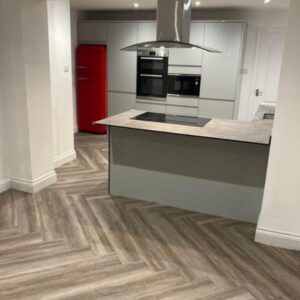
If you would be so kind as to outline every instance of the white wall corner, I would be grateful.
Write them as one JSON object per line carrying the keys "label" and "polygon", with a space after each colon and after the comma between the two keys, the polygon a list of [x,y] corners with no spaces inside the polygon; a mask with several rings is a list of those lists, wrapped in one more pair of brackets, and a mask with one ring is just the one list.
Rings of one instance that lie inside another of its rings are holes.
{"label": "white wall corner", "polygon": [[11,187],[11,183],[9,178],[3,178],[5,179],[1,179],[0,182],[0,194],[10,189]]}
{"label": "white wall corner", "polygon": [[55,171],[52,171],[34,180],[30,180],[18,178],[11,178],[11,188],[20,191],[28,193],[36,193],[49,186],[49,185],[54,184],[57,180],[57,176]]}
{"label": "white wall corner", "polygon": [[54,168],[58,168],[59,167],[76,159],[77,155],[75,150],[71,150],[67,152],[66,152],[55,157],[54,162]]}
{"label": "white wall corner", "polygon": [[287,249],[292,250],[296,250],[300,251],[300,236],[298,235],[291,234],[284,232],[275,231],[270,229],[262,228],[257,228],[256,233],[255,240],[256,242],[271,246]]}

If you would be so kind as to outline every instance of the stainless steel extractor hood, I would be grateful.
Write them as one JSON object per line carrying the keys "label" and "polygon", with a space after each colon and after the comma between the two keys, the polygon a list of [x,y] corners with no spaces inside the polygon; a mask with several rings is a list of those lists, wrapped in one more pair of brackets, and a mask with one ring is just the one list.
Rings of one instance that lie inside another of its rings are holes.
{"label": "stainless steel extractor hood", "polygon": [[198,48],[209,52],[218,53],[222,53],[215,49],[201,45],[189,44],[191,14],[192,0],[158,0],[157,19],[157,41],[152,41],[136,44],[126,47],[120,50],[127,51],[136,51],[141,49],[162,48]]}

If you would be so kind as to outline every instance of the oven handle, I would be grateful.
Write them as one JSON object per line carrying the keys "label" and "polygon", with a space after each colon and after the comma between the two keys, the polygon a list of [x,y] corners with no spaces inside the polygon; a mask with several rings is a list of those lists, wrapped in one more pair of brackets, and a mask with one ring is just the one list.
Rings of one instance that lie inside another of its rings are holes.
{"label": "oven handle", "polygon": [[142,77],[146,77],[157,78],[161,78],[164,76],[162,75],[147,74],[141,74],[138,76]]}
{"label": "oven handle", "polygon": [[159,57],[140,57],[141,60],[162,60],[165,58]]}

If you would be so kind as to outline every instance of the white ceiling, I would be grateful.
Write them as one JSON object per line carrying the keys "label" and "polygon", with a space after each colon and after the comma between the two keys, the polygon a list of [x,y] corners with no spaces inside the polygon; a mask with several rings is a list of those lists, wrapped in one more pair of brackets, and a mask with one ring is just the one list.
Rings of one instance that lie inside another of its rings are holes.
{"label": "white ceiling", "polygon": [[[152,9],[156,9],[157,4],[157,0],[70,0],[72,7],[79,9],[86,10],[121,10],[136,9],[133,7],[133,3],[139,3],[139,9],[143,9],[145,10]],[[205,8],[209,9],[218,8],[231,8],[260,9],[280,9],[289,7],[289,0],[269,0],[272,1],[268,4],[264,4],[264,0],[200,0],[201,4],[200,8]],[[192,0],[194,4],[197,0]]]}

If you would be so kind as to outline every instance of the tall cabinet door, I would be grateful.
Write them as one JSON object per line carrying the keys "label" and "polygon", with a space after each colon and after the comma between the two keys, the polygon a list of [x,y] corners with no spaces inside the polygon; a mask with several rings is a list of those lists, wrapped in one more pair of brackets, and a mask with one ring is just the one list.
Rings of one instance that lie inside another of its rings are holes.
{"label": "tall cabinet door", "polygon": [[138,23],[138,43],[153,41],[157,40],[156,39],[156,22],[144,22],[142,23]]}
{"label": "tall cabinet door", "polygon": [[211,47],[223,52],[221,53],[217,53],[203,52],[203,62],[202,77],[200,97],[207,99],[216,99],[235,100],[236,91],[241,53],[242,41],[244,25],[241,23],[225,23],[206,23],[205,28],[205,37],[204,42],[205,46]]}
{"label": "tall cabinet door", "polygon": [[126,22],[122,23],[123,22],[118,23],[110,23],[108,27],[108,41],[107,45],[108,51],[108,90],[111,91],[125,92],[129,92],[136,93],[136,74],[137,56],[136,52],[121,51],[121,49],[127,46],[132,45],[137,43],[137,23]]}
{"label": "tall cabinet door", "polygon": [[[193,49],[170,49],[169,54],[169,64],[174,65],[194,66],[192,67],[198,66],[198,67],[202,65],[202,61],[203,51],[199,49],[195,49],[191,48]],[[204,43],[204,31],[205,23],[200,23],[196,22],[191,24],[190,33],[190,43],[202,46]]]}

